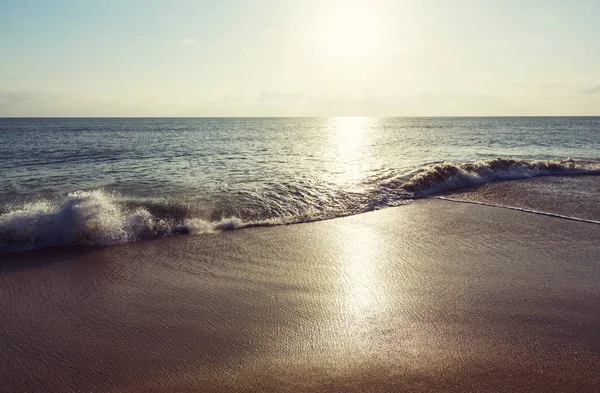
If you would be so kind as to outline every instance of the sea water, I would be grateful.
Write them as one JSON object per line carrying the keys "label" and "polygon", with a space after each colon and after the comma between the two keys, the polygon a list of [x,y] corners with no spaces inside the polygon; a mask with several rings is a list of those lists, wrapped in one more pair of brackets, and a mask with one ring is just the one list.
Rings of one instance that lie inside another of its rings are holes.
{"label": "sea water", "polygon": [[81,244],[109,245],[178,233],[203,233],[255,225],[286,224],[334,218],[407,203],[414,199],[499,180],[521,179],[550,175],[595,175],[600,173],[600,117],[490,117],[484,118],[64,118],[0,119],[0,251],[14,251],[58,245]]}

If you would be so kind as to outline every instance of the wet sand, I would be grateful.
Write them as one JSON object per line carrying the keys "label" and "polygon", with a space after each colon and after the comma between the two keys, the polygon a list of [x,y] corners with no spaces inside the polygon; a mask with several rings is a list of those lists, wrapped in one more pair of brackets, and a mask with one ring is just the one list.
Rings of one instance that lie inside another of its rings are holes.
{"label": "wet sand", "polygon": [[455,200],[466,201],[525,209],[594,221],[600,221],[600,177],[596,175],[587,175],[583,176],[547,176],[516,180],[490,182],[477,187],[460,189],[444,193],[443,197],[450,198]]}
{"label": "wet sand", "polygon": [[492,207],[436,200],[423,200],[401,207],[316,223],[247,229],[202,236],[183,236],[106,248],[70,248],[4,255],[0,275],[0,392],[229,392],[246,391],[335,392],[462,391],[496,392],[532,391],[593,392],[600,384],[600,225]]}

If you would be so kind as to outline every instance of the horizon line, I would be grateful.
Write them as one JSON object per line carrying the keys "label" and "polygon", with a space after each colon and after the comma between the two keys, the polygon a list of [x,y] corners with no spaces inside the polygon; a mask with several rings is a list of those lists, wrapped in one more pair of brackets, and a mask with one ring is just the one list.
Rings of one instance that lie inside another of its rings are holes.
{"label": "horizon line", "polygon": [[248,119],[253,118],[257,119],[294,118],[339,118],[343,117],[366,118],[525,118],[540,118],[545,117],[550,118],[573,117],[600,117],[600,113],[596,115],[423,115],[411,116],[407,115],[391,116],[348,115],[312,116],[0,116],[0,119],[103,119],[101,118],[110,119],[167,119],[171,118],[192,119],[211,119],[244,118]]}

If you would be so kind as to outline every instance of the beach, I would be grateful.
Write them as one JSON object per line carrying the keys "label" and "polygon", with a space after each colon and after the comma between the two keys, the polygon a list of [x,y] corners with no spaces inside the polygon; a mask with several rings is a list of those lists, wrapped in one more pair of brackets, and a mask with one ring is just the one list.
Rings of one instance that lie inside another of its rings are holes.
{"label": "beach", "polygon": [[242,392],[249,391],[330,392],[467,391],[490,392],[578,392],[595,391],[600,384],[599,308],[600,304],[600,225],[501,208],[427,198],[402,206],[353,216],[303,224],[252,228],[193,236],[177,236],[110,247],[66,247],[0,255],[3,261],[0,272],[0,371],[2,392]]}
{"label": "beach", "polygon": [[600,53],[598,49],[600,2],[420,2],[359,0],[130,2],[132,1],[0,1],[0,295],[0,393],[518,393],[523,392],[600,393]]}

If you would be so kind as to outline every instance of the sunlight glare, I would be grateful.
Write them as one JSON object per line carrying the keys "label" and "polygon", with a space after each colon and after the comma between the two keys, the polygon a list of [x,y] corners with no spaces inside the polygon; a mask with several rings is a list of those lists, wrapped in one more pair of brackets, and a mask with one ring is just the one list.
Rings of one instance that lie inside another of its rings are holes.
{"label": "sunlight glare", "polygon": [[332,163],[330,170],[334,176],[330,180],[336,183],[345,185],[346,187],[357,186],[361,179],[365,178],[365,165],[369,162],[370,158],[368,153],[371,142],[370,130],[373,126],[375,119],[367,117],[335,117],[328,120],[329,148],[329,155],[336,158]]}
{"label": "sunlight glare", "polygon": [[353,58],[366,56],[377,51],[380,43],[380,20],[375,8],[366,1],[347,0],[340,3],[331,9],[325,15],[323,26],[322,39],[325,51],[330,54]]}
{"label": "sunlight glare", "polygon": [[336,118],[331,118],[329,124],[329,129],[330,143],[337,148],[339,156],[347,161],[352,161],[357,160],[365,142],[365,134],[370,118],[364,117],[340,117]]}
{"label": "sunlight glare", "polygon": [[341,267],[344,274],[341,277],[346,296],[342,303],[346,308],[347,314],[350,318],[348,325],[352,325],[357,332],[367,329],[369,321],[374,315],[384,313],[388,300],[386,284],[381,275],[385,265],[386,257],[380,253],[382,239],[377,231],[366,225],[358,225],[349,230],[341,230],[338,234],[339,250],[341,250],[340,259]]}

